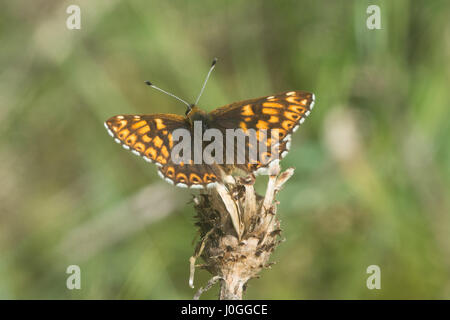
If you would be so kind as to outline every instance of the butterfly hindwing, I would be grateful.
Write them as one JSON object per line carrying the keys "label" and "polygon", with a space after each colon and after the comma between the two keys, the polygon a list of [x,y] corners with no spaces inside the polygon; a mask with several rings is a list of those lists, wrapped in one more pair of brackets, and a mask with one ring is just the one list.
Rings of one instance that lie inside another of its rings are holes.
{"label": "butterfly hindwing", "polygon": [[183,164],[185,163],[175,164],[171,162],[158,169],[159,175],[168,182],[179,187],[198,189],[211,187],[215,185],[215,183],[221,181],[221,170],[217,165],[195,164]]}

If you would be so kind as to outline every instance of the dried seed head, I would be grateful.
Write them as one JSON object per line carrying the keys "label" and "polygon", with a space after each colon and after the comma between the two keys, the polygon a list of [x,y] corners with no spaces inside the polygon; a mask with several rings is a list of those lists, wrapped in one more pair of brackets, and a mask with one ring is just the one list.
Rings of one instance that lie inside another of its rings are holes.
{"label": "dried seed head", "polygon": [[200,256],[204,261],[202,267],[211,272],[216,280],[220,278],[221,288],[220,299],[241,299],[246,283],[253,278],[257,278],[260,271],[272,265],[269,261],[270,255],[280,242],[279,237],[281,233],[280,224],[276,214],[276,207],[277,203],[274,199],[275,194],[292,175],[294,169],[290,169],[280,174],[279,162],[269,168],[270,177],[265,196],[257,195],[253,187],[256,178],[251,175],[244,178],[228,179],[233,181],[234,185],[220,185],[217,189],[212,189],[200,197],[194,198],[194,206],[197,212],[197,224],[202,240],[197,246],[201,251],[197,250],[194,258]]}

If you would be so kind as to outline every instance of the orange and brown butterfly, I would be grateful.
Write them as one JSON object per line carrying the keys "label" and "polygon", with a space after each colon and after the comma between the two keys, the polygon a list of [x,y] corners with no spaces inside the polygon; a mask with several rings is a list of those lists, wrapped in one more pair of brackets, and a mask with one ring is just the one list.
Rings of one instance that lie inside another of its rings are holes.
{"label": "orange and brown butterfly", "polygon": [[[217,129],[224,133],[226,129],[255,129],[257,134],[261,130],[277,129],[279,134],[278,158],[284,158],[289,150],[291,142],[291,134],[296,131],[310,113],[314,105],[315,97],[313,93],[302,91],[288,91],[275,95],[237,102],[221,107],[208,113],[202,110],[196,105],[204,88],[206,81],[214,67],[216,60],[215,58],[195,105],[190,105],[180,98],[174,97],[186,104],[188,108],[185,116],[172,114],[130,115],[121,115],[113,116],[104,123],[109,134],[126,149],[141,157],[146,161],[156,163],[159,175],[168,182],[180,187],[199,188],[211,187],[218,183],[223,182],[224,176],[235,168],[242,170],[248,173],[263,174],[270,163],[250,162],[247,157],[243,165],[217,164],[196,164],[191,160],[187,163],[173,163],[171,156],[171,152],[174,145],[172,134],[174,130],[182,128],[193,132],[193,121],[201,121],[204,129]],[[147,84],[161,91],[165,92],[147,81]],[[269,148],[267,157],[271,157]]]}

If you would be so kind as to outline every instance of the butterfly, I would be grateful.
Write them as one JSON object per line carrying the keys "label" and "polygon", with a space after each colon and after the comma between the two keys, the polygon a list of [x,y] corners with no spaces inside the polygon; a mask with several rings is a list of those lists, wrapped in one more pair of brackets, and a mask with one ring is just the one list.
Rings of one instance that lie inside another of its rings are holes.
{"label": "butterfly", "polygon": [[[193,133],[195,122],[201,122],[202,130],[215,129],[225,133],[227,129],[240,129],[244,130],[253,129],[260,140],[259,133],[265,130],[277,129],[278,141],[275,158],[284,158],[290,149],[291,141],[291,136],[305,120],[313,108],[315,100],[315,94],[304,91],[288,91],[274,95],[240,101],[218,108],[208,113],[197,107],[198,97],[195,104],[191,105],[176,97],[187,104],[188,108],[185,116],[164,113],[144,115],[117,115],[110,118],[104,124],[109,134],[124,148],[141,157],[146,161],[157,165],[159,175],[166,181],[179,187],[198,189],[209,188],[224,182],[225,177],[236,169],[248,174],[266,174],[270,161],[251,161],[246,157],[244,163],[239,164],[219,163],[196,163],[190,158],[185,162],[174,162],[171,153],[176,143],[173,134],[176,129],[183,129]],[[266,150],[266,159],[272,159],[272,148]],[[163,91],[149,82],[146,83],[157,89]],[[214,61],[206,80],[214,67]],[[270,139],[265,143],[270,144]]]}

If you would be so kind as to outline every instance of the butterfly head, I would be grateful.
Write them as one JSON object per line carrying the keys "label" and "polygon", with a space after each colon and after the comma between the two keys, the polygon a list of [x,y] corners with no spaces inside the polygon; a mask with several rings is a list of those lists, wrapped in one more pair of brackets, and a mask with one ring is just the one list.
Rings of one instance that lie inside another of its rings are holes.
{"label": "butterfly head", "polygon": [[203,121],[207,119],[207,113],[201,109],[196,105],[191,105],[187,108],[186,112],[186,116],[192,124],[195,121]]}

